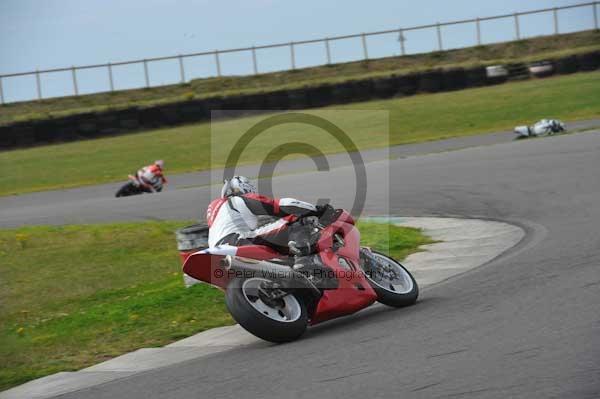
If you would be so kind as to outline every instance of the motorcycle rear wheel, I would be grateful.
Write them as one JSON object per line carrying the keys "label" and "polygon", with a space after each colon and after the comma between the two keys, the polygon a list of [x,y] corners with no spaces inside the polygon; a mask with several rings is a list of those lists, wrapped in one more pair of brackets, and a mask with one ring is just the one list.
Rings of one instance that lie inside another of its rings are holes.
{"label": "motorcycle rear wheel", "polygon": [[233,279],[227,288],[225,298],[227,307],[234,319],[245,329],[252,334],[266,341],[277,343],[289,342],[298,339],[305,331],[308,325],[308,315],[306,305],[302,299],[293,294],[289,294],[281,299],[280,305],[276,306],[264,302],[259,295],[258,290],[261,284],[270,280],[254,277],[247,279]]}
{"label": "motorcycle rear wheel", "polygon": [[[416,281],[412,275],[402,264],[390,257],[379,252],[371,251],[371,256],[378,260],[376,266],[370,266],[371,269],[364,270],[367,279],[376,293],[378,297],[377,301],[383,304],[394,307],[404,307],[412,305],[416,302],[419,292],[418,286]],[[384,267],[392,273],[383,270]]]}

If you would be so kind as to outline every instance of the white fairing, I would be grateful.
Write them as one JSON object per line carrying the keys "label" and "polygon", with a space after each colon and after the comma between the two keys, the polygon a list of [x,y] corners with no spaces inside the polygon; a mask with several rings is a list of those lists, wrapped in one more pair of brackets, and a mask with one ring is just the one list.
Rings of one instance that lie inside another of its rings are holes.
{"label": "white fairing", "polygon": [[248,208],[242,198],[233,196],[219,208],[216,216],[210,228],[208,241],[209,247],[215,247],[222,238],[230,234],[235,233],[242,235],[249,233],[257,227],[258,219]]}

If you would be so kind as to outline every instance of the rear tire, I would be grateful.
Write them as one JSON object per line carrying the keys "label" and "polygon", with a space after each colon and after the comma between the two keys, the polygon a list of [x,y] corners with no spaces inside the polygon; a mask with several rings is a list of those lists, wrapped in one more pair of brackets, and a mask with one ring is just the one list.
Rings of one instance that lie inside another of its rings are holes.
{"label": "rear tire", "polygon": [[[376,257],[378,261],[387,263],[389,268],[393,269],[398,278],[396,279],[387,279],[378,267],[374,270],[368,267],[364,268],[367,279],[378,297],[377,301],[388,306],[400,308],[413,305],[417,300],[419,292],[418,286],[416,281],[412,275],[402,264],[390,257],[379,252],[371,251],[372,256]],[[361,254],[361,257],[366,255]]]}
{"label": "rear tire", "polygon": [[227,307],[233,317],[245,330],[258,337],[269,342],[280,343],[293,341],[302,336],[308,325],[308,317],[306,305],[302,299],[293,294],[288,295],[282,299],[284,306],[278,307],[269,306],[254,294],[253,290],[260,281],[269,281],[262,278],[252,278],[248,279],[233,279],[227,288],[225,298]]}
{"label": "rear tire", "polygon": [[139,194],[141,194],[140,193],[136,186],[131,182],[128,182],[122,186],[117,192],[115,195],[116,198],[123,197]]}

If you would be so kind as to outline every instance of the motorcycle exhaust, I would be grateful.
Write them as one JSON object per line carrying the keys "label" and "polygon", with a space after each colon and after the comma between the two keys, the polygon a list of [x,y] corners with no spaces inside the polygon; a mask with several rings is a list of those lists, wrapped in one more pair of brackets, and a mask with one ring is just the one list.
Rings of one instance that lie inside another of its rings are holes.
{"label": "motorcycle exhaust", "polygon": [[238,273],[243,277],[250,278],[255,277],[268,279],[278,283],[283,290],[306,289],[315,297],[321,297],[322,293],[309,279],[305,274],[295,271],[289,266],[285,265],[281,265],[271,262],[238,257],[228,255],[222,261],[222,266],[227,269]]}

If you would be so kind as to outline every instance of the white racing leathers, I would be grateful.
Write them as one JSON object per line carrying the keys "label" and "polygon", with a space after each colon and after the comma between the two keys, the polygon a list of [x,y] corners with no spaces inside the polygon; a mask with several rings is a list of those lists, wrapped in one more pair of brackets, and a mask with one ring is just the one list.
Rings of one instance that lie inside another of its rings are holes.
{"label": "white racing leathers", "polygon": [[[208,243],[211,248],[224,244],[237,245],[241,240],[260,241],[276,243],[276,235],[285,230],[287,225],[302,216],[310,215],[316,213],[316,207],[309,203],[290,198],[274,199],[256,194],[251,193],[242,195],[216,199],[208,207],[206,216],[209,227],[209,234]],[[280,218],[276,221],[258,228],[258,216],[268,216]],[[281,242],[277,244],[284,245],[288,243]]]}
{"label": "white racing leathers", "polygon": [[532,126],[519,126],[514,129],[515,134],[520,138],[535,137],[555,134],[557,133],[564,132],[566,129],[565,124],[559,120],[543,119],[538,122]]}

